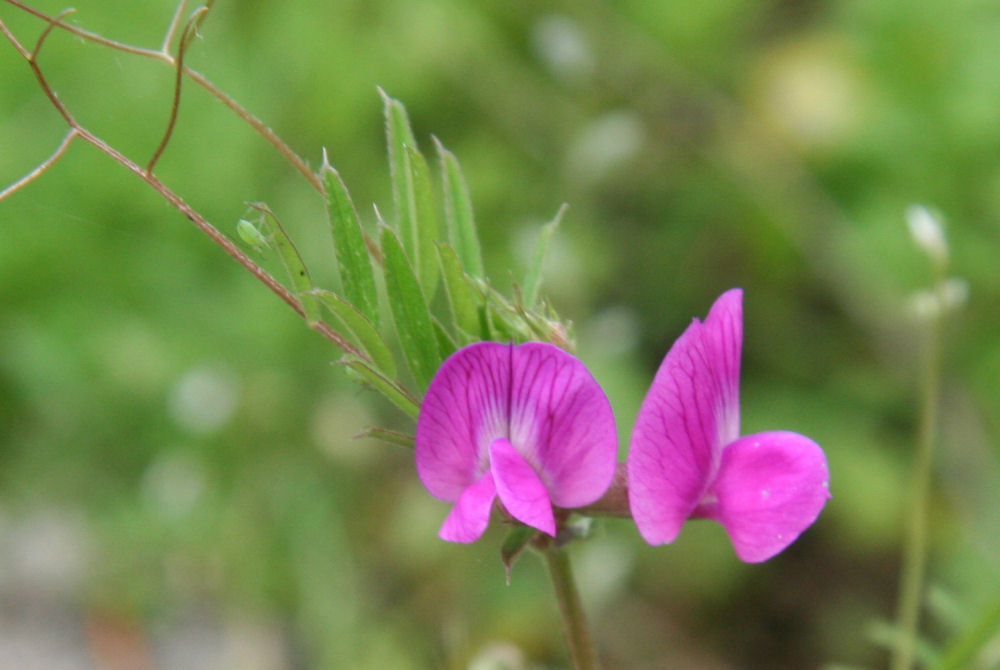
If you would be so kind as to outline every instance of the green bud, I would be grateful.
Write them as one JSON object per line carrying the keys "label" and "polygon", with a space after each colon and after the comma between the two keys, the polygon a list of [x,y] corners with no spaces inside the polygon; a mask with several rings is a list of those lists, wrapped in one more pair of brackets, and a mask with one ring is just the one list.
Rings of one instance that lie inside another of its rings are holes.
{"label": "green bud", "polygon": [[250,221],[240,218],[237,223],[236,229],[241,240],[256,251],[260,252],[269,247],[268,241],[264,234]]}

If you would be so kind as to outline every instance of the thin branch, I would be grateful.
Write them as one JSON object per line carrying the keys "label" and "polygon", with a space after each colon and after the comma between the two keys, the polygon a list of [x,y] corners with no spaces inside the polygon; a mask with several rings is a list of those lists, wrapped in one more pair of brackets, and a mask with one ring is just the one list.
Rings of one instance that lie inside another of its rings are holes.
{"label": "thin branch", "polygon": [[[163,60],[163,54],[157,51],[125,44],[102,36],[96,33],[67,24],[60,23],[56,26],[84,39],[118,50],[142,56],[155,58]],[[41,11],[29,6],[18,0],[4,0],[8,3],[48,23],[53,23],[53,17]]]}
{"label": "thin branch", "polygon": [[43,174],[53,165],[57,162],[66,151],[74,138],[78,136],[78,132],[75,128],[71,128],[61,142],[55,152],[33,170],[23,177],[0,192],[0,201],[2,201],[11,195],[32,182]]}
{"label": "thin branch", "polygon": [[18,52],[25,60],[30,62],[31,58],[31,54],[20,42],[7,27],[5,23],[0,18],[0,30],[11,43]]}
{"label": "thin branch", "polygon": [[[28,52],[4,24],[0,22],[3,33],[28,63],[43,91],[71,129],[55,153],[27,176],[2,192],[3,197],[22,187],[47,169],[63,155],[72,139],[80,137],[146,182],[172,206],[185,216],[229,255],[252,274],[294,310],[299,316],[308,321],[305,311],[300,300],[239,248],[177,194],[152,174],[77,122],[73,116],[58,98],[38,64],[37,57],[49,34],[57,27],[69,28],[62,22],[62,18],[74,10],[66,10],[54,18],[29,10],[49,22],[37,41],[33,50]],[[324,322],[309,322],[309,327],[318,332],[345,352],[370,363],[371,358]],[[17,0],[6,0],[12,4],[27,9]]]}
{"label": "thin branch", "polygon": [[166,148],[172,136],[178,118],[184,70],[183,60],[196,32],[199,23],[207,13],[208,9],[204,7],[194,13],[187,23],[179,42],[176,63],[174,92],[168,124],[161,142],[153,154],[146,168],[147,174],[152,174],[154,166]]}
{"label": "thin branch", "polygon": [[54,18],[50,21],[37,40],[35,46],[30,55],[29,61],[34,62],[44,43],[54,28],[61,24],[63,18],[76,12],[75,8],[67,8],[61,12]]}
{"label": "thin branch", "polygon": [[[304,177],[317,192],[324,193],[322,182],[301,157],[271,129],[231,97],[200,73],[184,65],[183,73],[190,78],[229,108],[242,120],[269,143]],[[121,51],[157,60],[176,68],[175,58],[166,52],[134,46],[106,38],[98,34],[70,25],[56,21],[53,17],[26,5],[20,0],[4,0],[9,4],[67,31],[85,40],[90,41]]]}
{"label": "thin branch", "polygon": [[62,17],[76,11],[72,9],[66,9],[56,17],[49,20],[49,24],[39,37],[33,50],[27,55],[26,59],[43,91],[69,126],[79,130],[80,126],[66,107],[62,103],[53,89],[48,85],[47,81],[38,64],[38,55],[47,38],[55,27],[63,25],[61,21]]}
{"label": "thin branch", "polygon": [[[156,177],[146,173],[143,168],[107,143],[84,128],[76,125],[76,130],[80,137],[125,167],[149,185],[175,208],[185,216],[235,260],[269,288],[274,293],[286,303],[302,318],[306,320],[306,314],[299,299],[245,253],[178,195]],[[324,322],[309,323],[312,329],[318,332],[345,352],[370,362],[369,357]]]}

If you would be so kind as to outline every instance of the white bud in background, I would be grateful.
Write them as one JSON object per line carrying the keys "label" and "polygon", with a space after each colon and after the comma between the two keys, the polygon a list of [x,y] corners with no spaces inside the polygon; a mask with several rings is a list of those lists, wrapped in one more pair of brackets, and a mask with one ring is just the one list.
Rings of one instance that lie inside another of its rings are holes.
{"label": "white bud in background", "polygon": [[952,277],[944,281],[939,288],[939,297],[943,311],[953,311],[965,305],[968,300],[969,292],[969,286],[967,281],[962,278]]}
{"label": "white bud in background", "polygon": [[910,296],[908,307],[911,314],[920,321],[929,321],[938,318],[940,314],[940,302],[935,294],[929,290],[920,290]]}
{"label": "white bud in background", "polygon": [[939,218],[923,205],[910,205],[906,211],[907,223],[911,234],[916,244],[926,252],[935,263],[943,267],[946,263],[948,258],[948,248],[942,224]]}
{"label": "white bud in background", "polygon": [[910,299],[909,306],[910,312],[917,318],[921,320],[929,320],[939,318],[962,307],[968,300],[969,289],[968,282],[961,278],[952,277],[943,281],[934,289],[921,290],[913,294]]}
{"label": "white bud in background", "polygon": [[577,23],[567,15],[549,15],[538,20],[533,28],[533,39],[536,52],[540,59],[553,75],[562,80],[572,84],[585,82],[594,71],[596,60],[592,49],[583,31]]}

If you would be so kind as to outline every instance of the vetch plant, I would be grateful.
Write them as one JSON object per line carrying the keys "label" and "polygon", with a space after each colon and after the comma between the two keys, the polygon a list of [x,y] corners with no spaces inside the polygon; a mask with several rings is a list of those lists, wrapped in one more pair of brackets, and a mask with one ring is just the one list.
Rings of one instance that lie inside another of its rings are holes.
{"label": "vetch plant", "polygon": [[[393,205],[387,218],[375,207],[375,222],[365,225],[342,179],[324,155],[317,172],[250,113],[183,61],[212,4],[199,8],[182,24],[186,3],[181,2],[158,51],[110,41],[38,11],[17,0],[5,1],[48,24],[30,49],[0,21],[0,30],[29,66],[46,95],[69,129],[53,155],[0,194],[0,201],[46,173],[78,139],[92,145],[144,181],[344,353],[339,365],[417,422],[414,435],[372,427],[367,434],[414,449],[417,474],[431,495],[453,504],[439,532],[441,539],[467,544],[481,538],[496,510],[511,527],[500,553],[509,572],[515,558],[529,546],[543,556],[551,576],[573,662],[577,668],[599,668],[598,654],[587,628],[565,546],[583,535],[573,518],[596,516],[633,517],[641,535],[654,545],[674,541],[687,518],[712,518],[726,527],[739,558],[750,563],[767,560],[786,548],[816,519],[829,496],[827,463],[822,449],[809,438],[785,431],[739,437],[738,385],[742,336],[742,291],[736,288],[717,299],[704,323],[695,320],[667,353],[642,407],[632,437],[627,465],[617,463],[617,434],[611,403],[592,375],[574,355],[570,328],[539,295],[546,248],[564,210],[542,229],[534,258],[510,297],[498,291],[486,276],[470,197],[457,158],[436,140],[441,188],[435,187],[429,162],[419,148],[403,105],[382,91]],[[327,209],[340,290],[318,286],[277,214],[267,203],[253,202],[234,230],[245,244],[280,267],[288,281],[280,282],[156,176],[154,169],[174,133],[183,83],[189,80],[205,88],[272,144],[315,190]],[[167,63],[175,72],[173,106],[164,136],[144,167],[88,130],[55,95],[37,59],[45,43],[56,28],[110,48]]]}

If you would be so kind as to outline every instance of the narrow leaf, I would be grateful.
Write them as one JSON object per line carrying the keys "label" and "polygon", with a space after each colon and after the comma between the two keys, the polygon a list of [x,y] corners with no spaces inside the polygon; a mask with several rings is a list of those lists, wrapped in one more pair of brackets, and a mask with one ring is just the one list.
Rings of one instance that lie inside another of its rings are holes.
{"label": "narrow leaf", "polygon": [[355,372],[359,378],[380,393],[410,417],[416,419],[419,414],[419,402],[396,382],[388,378],[373,368],[364,361],[354,357],[346,357],[339,362],[346,366],[348,370]]}
{"label": "narrow leaf", "polygon": [[396,214],[396,228],[401,238],[404,248],[411,258],[416,258],[417,238],[416,234],[415,211],[411,173],[408,165],[409,159],[406,148],[417,146],[404,106],[398,101],[388,96],[383,90],[378,89],[384,103],[384,111],[392,191]]}
{"label": "narrow leaf", "polygon": [[434,137],[437,150],[440,157],[446,218],[448,223],[451,243],[457,251],[466,272],[472,276],[483,277],[484,273],[480,244],[474,218],[471,200],[466,182],[457,159],[454,154],[446,148]]}
{"label": "narrow leaf", "polygon": [[290,278],[291,283],[301,302],[307,321],[310,325],[317,323],[321,320],[321,309],[318,299],[309,293],[313,287],[307,268],[299,253],[277,217],[265,203],[255,203],[250,206],[265,215],[263,220],[268,222],[271,236],[275,246]]}
{"label": "narrow leaf", "polygon": [[378,323],[378,304],[374,274],[359,217],[344,183],[336,170],[329,165],[324,151],[322,173],[326,192],[329,219],[341,282],[345,296],[377,329]]}
{"label": "narrow leaf", "polygon": [[395,234],[391,228],[383,227],[381,237],[381,244],[383,253],[386,290],[399,341],[408,364],[421,390],[425,390],[442,361],[434,327],[428,307],[415,275]]}
{"label": "narrow leaf", "polygon": [[407,145],[405,149],[407,156],[407,165],[414,203],[415,249],[410,255],[428,303],[432,301],[438,284],[439,268],[435,246],[438,240],[440,227],[438,210],[427,161],[415,145]]}
{"label": "narrow leaf", "polygon": [[477,311],[477,302],[470,287],[468,278],[462,269],[460,260],[455,250],[451,246],[444,243],[439,243],[438,249],[446,291],[451,309],[458,338],[464,345],[473,341],[480,330],[480,320]]}
{"label": "narrow leaf", "polygon": [[372,438],[380,440],[384,442],[412,449],[415,447],[415,440],[414,436],[386,429],[375,427],[369,427],[354,437],[355,439],[368,438]]}
{"label": "narrow leaf", "polygon": [[565,204],[560,207],[554,219],[542,227],[532,263],[524,281],[523,290],[524,306],[529,309],[533,308],[536,302],[541,283],[543,265],[550,241],[567,208]]}
{"label": "narrow leaf", "polygon": [[397,373],[395,362],[390,350],[370,320],[354,306],[335,293],[321,289],[314,289],[310,294],[317,296],[321,301],[344,325],[354,336],[355,341],[371,358],[376,368],[389,377],[394,379]]}

